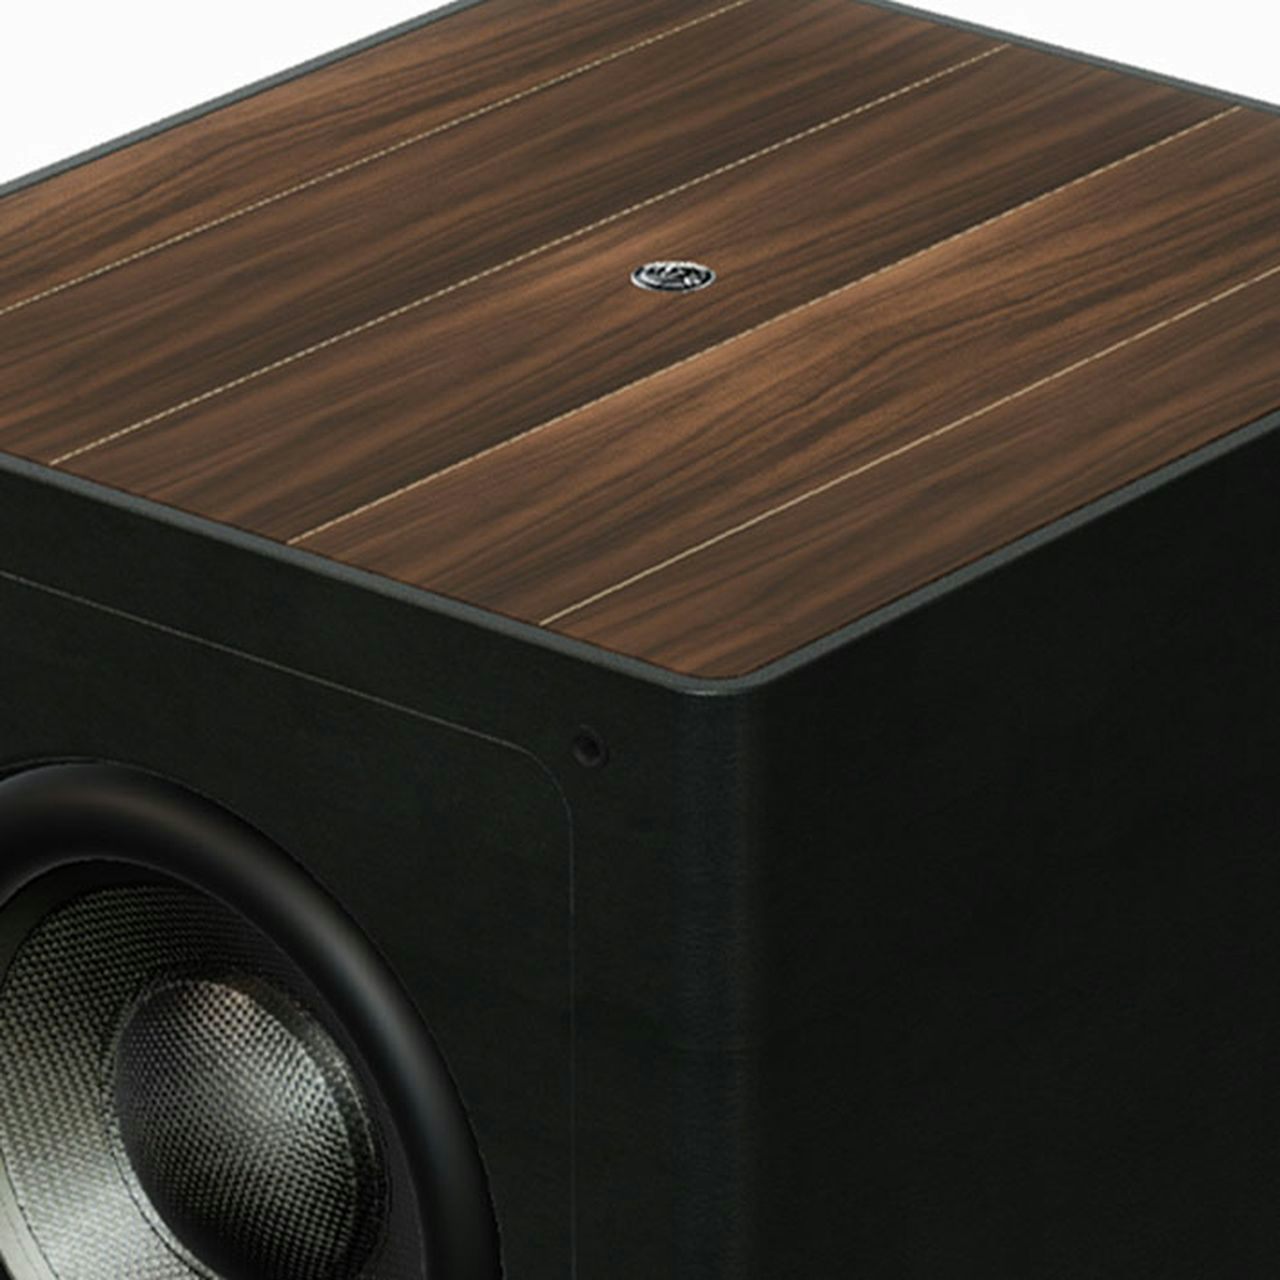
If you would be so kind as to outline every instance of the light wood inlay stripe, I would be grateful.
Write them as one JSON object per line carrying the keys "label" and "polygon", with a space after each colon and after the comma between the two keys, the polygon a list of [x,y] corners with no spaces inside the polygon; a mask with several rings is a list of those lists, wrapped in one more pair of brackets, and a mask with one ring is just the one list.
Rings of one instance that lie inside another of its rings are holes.
{"label": "light wood inlay stripe", "polygon": [[[605,401],[304,544],[326,555],[532,621],[554,620],[636,577],[661,592],[661,566],[947,424],[954,423],[1258,276],[1280,259],[1280,228],[1273,216],[1280,189],[1280,121],[1236,110],[1205,126],[978,229]],[[1187,184],[1183,199],[1172,205],[1164,195],[1173,180]]]}
{"label": "light wood inlay stripe", "polygon": [[0,405],[0,440],[37,461],[49,462],[83,446],[225,387],[239,387],[303,353],[333,350],[334,340],[431,297],[821,121],[990,47],[991,42],[858,6],[818,0],[759,0],[612,65],[608,74],[583,77],[340,178],[0,321],[0,378],[9,392]]}
{"label": "light wood inlay stripe", "polygon": [[1084,358],[1066,366],[968,414],[878,456],[776,506],[681,551],[540,620],[541,626],[552,627],[607,599],[767,523],[874,470],[967,427],[992,414],[1152,338],[1280,275],[1280,263],[1242,283],[1237,284]]}
{"label": "light wood inlay stripe", "polygon": [[[748,673],[1280,407],[1280,118],[1275,113],[860,0],[490,0],[0,200],[0,450],[693,676]],[[677,299],[632,288],[634,267],[659,258],[698,258],[719,272],[715,288]]]}
{"label": "light wood inlay stripe", "polygon": [[550,78],[367,153],[345,163],[173,235],[141,247],[124,256],[11,303],[0,307],[0,319],[214,230],[237,221],[438,136],[602,68],[755,2],[755,0],[733,0],[707,13],[702,14],[621,48],[590,60]]}
{"label": "light wood inlay stripe", "polygon": [[[1021,49],[985,59],[836,129],[830,129],[519,267],[334,350],[324,360],[287,368],[156,427],[94,451],[73,467],[97,479],[284,540],[774,316],[1029,198],[1222,110],[1221,104]],[[718,286],[694,297],[674,300],[643,294],[627,283],[635,264],[685,245],[721,270]]]}
{"label": "light wood inlay stripe", "polygon": [[860,277],[844,283],[805,302],[619,388],[485,449],[474,453],[449,466],[415,480],[352,511],[345,512],[289,540],[299,545],[406,497],[461,470],[484,461],[514,446],[528,444],[533,438],[564,425],[611,402],[758,335],[775,326],[782,325],[844,295],[966,239],[996,227],[1007,220],[1092,182],[1238,114],[1239,108],[1230,108],[1026,201]]}
{"label": "light wood inlay stripe", "polygon": [[48,458],[48,465],[59,467],[95,450],[152,427],[274,373],[332,350],[336,347],[395,322],[427,306],[447,299],[463,290],[643,212],[748,165],[762,161],[791,146],[853,120],[1002,52],[1007,46],[995,46],[771,144],[694,177],[463,278],[175,404]]}
{"label": "light wood inlay stripe", "polygon": [[247,205],[404,138],[523,91],[562,72],[723,6],[726,0],[628,0],[483,0],[316,70],[14,192],[0,200],[0,306],[32,296]]}
{"label": "light wood inlay stripe", "polygon": [[662,575],[580,610],[557,625],[564,634],[684,672],[719,678],[744,675],[805,643],[813,642],[1024,537],[1280,408],[1280,364],[1276,360],[1276,315],[1280,308],[1280,269],[1274,269],[1176,321],[988,413],[974,429],[936,437],[917,451],[905,453],[666,570]]}

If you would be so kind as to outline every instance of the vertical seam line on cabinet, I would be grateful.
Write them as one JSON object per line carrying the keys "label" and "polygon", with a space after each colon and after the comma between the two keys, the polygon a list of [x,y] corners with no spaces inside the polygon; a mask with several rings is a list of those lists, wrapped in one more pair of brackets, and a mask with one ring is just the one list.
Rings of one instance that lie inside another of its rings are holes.
{"label": "vertical seam line on cabinet", "polygon": [[945,436],[1181,323],[1280,274],[1280,263],[1246,281],[1239,283],[1107,347],[1031,383],[981,408],[870,460],[726,530],[702,541],[545,618],[537,625],[549,627],[620,592],[833,490],[852,480]]}
{"label": "vertical seam line on cabinet", "polygon": [[704,184],[874,110],[986,60],[1011,47],[1005,43],[942,70],[687,181],[428,294],[239,377],[52,458],[46,465],[56,467],[204,403],[396,320],[423,307],[625,219]]}
{"label": "vertical seam line on cabinet", "polygon": [[757,334],[968,237],[1189,136],[1243,110],[1236,106],[1155,142],[893,262],[653,372],[595,398],[399,488],[330,519],[288,540],[287,545],[297,545],[369,512],[568,421],[604,403]]}
{"label": "vertical seam line on cabinet", "polygon": [[0,308],[0,319],[224,226],[372,164],[426,141],[573,80],[746,6],[755,0],[733,0],[719,8],[571,69],[554,77],[393,143],[220,216],[147,246],[111,262]]}

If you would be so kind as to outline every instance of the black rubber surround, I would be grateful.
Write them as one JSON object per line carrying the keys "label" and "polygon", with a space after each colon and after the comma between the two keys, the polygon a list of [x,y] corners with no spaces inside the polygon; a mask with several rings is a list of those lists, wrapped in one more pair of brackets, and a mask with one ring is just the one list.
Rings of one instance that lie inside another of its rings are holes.
{"label": "black rubber surround", "polygon": [[[0,780],[0,911],[44,877],[78,867],[112,872],[134,869],[179,881],[216,899],[257,927],[301,970],[328,1003],[361,1054],[386,1103],[407,1156],[417,1198],[429,1280],[497,1280],[501,1275],[496,1224],[479,1153],[452,1079],[428,1031],[405,992],[367,938],[333,900],[290,856],[252,827],[195,793],[141,771],[114,764],[43,764]],[[14,942],[0,936],[0,974],[8,967]]]}

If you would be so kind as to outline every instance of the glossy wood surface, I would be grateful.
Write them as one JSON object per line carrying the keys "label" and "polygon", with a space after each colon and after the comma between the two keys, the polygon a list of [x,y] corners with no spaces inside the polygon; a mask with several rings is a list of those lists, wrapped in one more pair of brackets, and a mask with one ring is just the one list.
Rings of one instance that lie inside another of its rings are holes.
{"label": "glossy wood surface", "polygon": [[[489,0],[473,9],[0,202],[0,243],[17,246],[0,273],[0,448],[687,673],[727,677],[757,668],[1279,406],[1280,117],[847,0],[680,5]],[[720,273],[715,287],[687,298],[646,294],[629,284],[634,266],[661,257],[697,257]],[[123,246],[184,227],[198,233],[78,282]],[[269,193],[285,171],[322,180],[204,230],[201,222]],[[36,232],[29,210],[72,179],[84,204]],[[8,271],[56,292],[4,306]],[[74,223],[97,200],[115,213],[77,237]],[[370,147],[392,150],[326,178]],[[517,67],[521,32],[535,52]]]}
{"label": "glossy wood surface", "polygon": [[7,197],[0,206],[0,310],[252,206],[416,137],[437,130],[604,59],[625,56],[635,46],[719,12],[731,0],[486,0],[413,32],[226,107],[188,126],[168,131]]}
{"label": "glossy wood surface", "polygon": [[[1280,129],[1243,113],[1224,119],[889,270],[597,404],[307,541],[313,549],[517,615],[546,620],[596,594],[950,420],[972,412],[1177,310],[1187,299],[1239,282],[1280,258]],[[1175,210],[1161,195],[1171,178],[1194,171],[1197,186]]]}
{"label": "glossy wood surface", "polygon": [[[299,539],[316,527],[699,352],[1007,208],[1222,110],[1219,105],[1029,52],[1009,50],[975,63],[869,112],[718,177],[325,353],[321,360],[300,362],[68,463],[72,470],[284,539]],[[717,287],[685,299],[660,298],[631,287],[630,270],[672,245],[688,245],[722,272]],[[344,556],[344,540],[385,529],[397,543],[406,515],[415,523],[431,510],[450,521],[446,498],[424,496],[314,545]],[[394,574],[425,581],[451,562],[387,564]],[[416,539],[400,551],[471,556],[475,545],[431,546]],[[466,501],[501,498],[478,466]],[[816,190],[823,200],[796,200],[796,192]]]}
{"label": "glossy wood surface", "polygon": [[[1277,359],[1280,271],[1266,279],[911,450],[891,456],[815,497],[566,618],[558,626],[567,634],[681,670],[727,676],[751,670],[792,649],[796,633],[819,638],[889,603],[1183,456],[1223,433],[1224,424],[1249,424],[1280,406],[1280,363]],[[727,612],[741,621],[736,629],[723,626]]]}
{"label": "glossy wood surface", "polygon": [[[880,11],[822,0],[754,0],[606,66],[362,168],[2,319],[0,373],[8,389],[2,422],[33,457],[50,461],[121,430],[171,414],[175,408],[404,308],[432,305],[472,280],[790,135],[976,53],[986,42],[921,23],[903,24]],[[57,376],[68,365],[78,369],[73,383]]]}

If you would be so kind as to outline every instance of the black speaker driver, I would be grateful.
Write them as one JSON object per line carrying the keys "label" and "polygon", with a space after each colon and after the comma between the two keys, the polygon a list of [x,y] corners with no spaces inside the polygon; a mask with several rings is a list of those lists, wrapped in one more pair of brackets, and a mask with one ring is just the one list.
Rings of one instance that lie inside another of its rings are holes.
{"label": "black speaker driver", "polygon": [[366,940],[301,869],[250,827],[172,785],[109,766],[51,766],[0,782],[0,1258],[12,1280],[448,1280],[497,1276],[496,1237],[480,1164],[458,1100],[429,1035]]}

